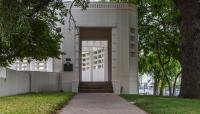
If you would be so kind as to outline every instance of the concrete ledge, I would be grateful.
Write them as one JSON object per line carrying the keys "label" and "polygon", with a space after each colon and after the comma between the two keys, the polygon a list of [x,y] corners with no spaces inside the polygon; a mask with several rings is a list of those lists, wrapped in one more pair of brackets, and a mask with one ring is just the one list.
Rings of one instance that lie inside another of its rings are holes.
{"label": "concrete ledge", "polygon": [[79,81],[72,81],[72,92],[78,93]]}
{"label": "concrete ledge", "polygon": [[112,81],[113,87],[113,89],[114,93],[119,95],[120,93],[121,95],[121,89],[120,82],[115,80],[116,81]]}

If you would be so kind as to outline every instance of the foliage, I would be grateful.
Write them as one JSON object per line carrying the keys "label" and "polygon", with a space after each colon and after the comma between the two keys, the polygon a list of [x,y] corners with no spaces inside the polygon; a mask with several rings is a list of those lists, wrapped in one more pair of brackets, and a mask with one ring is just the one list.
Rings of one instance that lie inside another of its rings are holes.
{"label": "foliage", "polygon": [[154,96],[136,95],[120,95],[124,98],[129,101],[137,102],[136,103],[136,105],[148,112],[150,114],[199,114],[200,110],[200,100],[183,99],[174,97],[168,97]]}
{"label": "foliage", "polygon": [[[49,57],[55,58],[59,58],[60,54],[64,54],[60,51],[60,47],[62,36],[60,33],[56,32],[57,23],[61,23],[64,24],[64,17],[69,13],[69,9],[66,9],[62,0],[0,0],[0,32],[1,30],[0,37],[0,66],[6,66],[11,63],[17,59],[29,58],[39,60],[47,59]],[[87,7],[87,1],[83,0],[75,0],[74,3],[76,6],[80,6],[83,8]]]}
{"label": "foliage", "polygon": [[167,83],[170,87],[172,82],[176,79],[177,74],[179,74],[181,69],[180,63],[181,59],[180,50],[180,40],[181,40],[179,28],[180,24],[180,16],[179,11],[176,7],[176,5],[173,0],[164,0],[161,2],[158,0],[133,0],[129,2],[133,3],[138,4],[139,24],[139,36],[140,34],[139,43],[139,55],[140,59],[139,66],[139,71],[141,75],[145,73],[151,74],[155,78],[153,79],[158,79],[162,82]]}
{"label": "foliage", "polygon": [[64,106],[65,103],[69,102],[69,100],[73,97],[73,93],[67,92],[51,92],[47,93],[35,93],[20,95],[5,97],[0,97],[0,114],[51,114],[55,112],[59,109]]}

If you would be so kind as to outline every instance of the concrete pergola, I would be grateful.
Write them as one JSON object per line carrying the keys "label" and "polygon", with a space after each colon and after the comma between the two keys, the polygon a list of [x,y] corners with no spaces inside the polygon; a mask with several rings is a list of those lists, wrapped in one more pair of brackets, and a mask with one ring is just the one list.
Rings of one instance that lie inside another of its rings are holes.
{"label": "concrete pergola", "polygon": [[[138,32],[137,19],[137,10],[136,6],[125,3],[98,3],[92,2],[94,3],[89,3],[87,10],[83,11],[78,7],[72,6],[72,15],[76,21],[76,25],[79,29],[73,29],[69,30],[69,17],[64,18],[66,19],[65,25],[61,26],[64,38],[63,42],[61,46],[62,51],[68,55],[62,55],[60,60],[54,60],[53,67],[53,72],[62,72],[63,78],[64,83],[68,83],[66,85],[70,86],[69,82],[72,83],[72,89],[74,92],[78,92],[78,85],[81,80],[81,56],[82,48],[81,50],[82,45],[81,41],[108,41],[108,80],[113,82],[114,93],[138,93],[138,82],[137,78],[138,74],[138,35],[137,30]],[[63,71],[63,65],[67,57],[72,59],[71,63],[73,64],[73,72],[67,72]],[[65,4],[68,9],[71,4],[71,2]]]}

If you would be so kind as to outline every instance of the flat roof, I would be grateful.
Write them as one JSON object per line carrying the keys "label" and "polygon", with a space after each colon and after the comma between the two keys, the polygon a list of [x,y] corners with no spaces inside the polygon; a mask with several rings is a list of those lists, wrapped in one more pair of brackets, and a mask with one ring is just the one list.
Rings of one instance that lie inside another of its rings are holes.
{"label": "flat roof", "polygon": [[[122,3],[124,2],[119,3],[115,2],[89,2],[87,9],[137,9],[137,6],[133,4],[127,3]],[[71,5],[73,2],[69,1],[65,1],[64,4],[65,4],[67,9],[70,9]],[[81,9],[81,7],[78,7],[73,5],[72,8],[73,9]]]}

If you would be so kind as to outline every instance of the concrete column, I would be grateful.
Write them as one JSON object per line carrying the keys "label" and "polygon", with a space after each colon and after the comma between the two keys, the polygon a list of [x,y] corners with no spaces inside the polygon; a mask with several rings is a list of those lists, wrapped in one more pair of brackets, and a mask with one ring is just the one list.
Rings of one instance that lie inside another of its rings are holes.
{"label": "concrete column", "polygon": [[104,70],[104,81],[108,81],[108,54],[107,45],[104,49],[103,47],[104,51],[103,49],[104,53],[103,57],[104,56],[103,62]]}
{"label": "concrete column", "polygon": [[93,49],[90,48],[89,50],[90,58],[90,81],[94,81],[93,78],[94,73],[93,72],[93,61],[94,63],[93,58]]}
{"label": "concrete column", "polygon": [[30,64],[30,71],[35,71],[35,61],[31,61]]}
{"label": "concrete column", "polygon": [[51,58],[49,58],[46,63],[46,71],[49,72],[53,72],[53,59]]}

